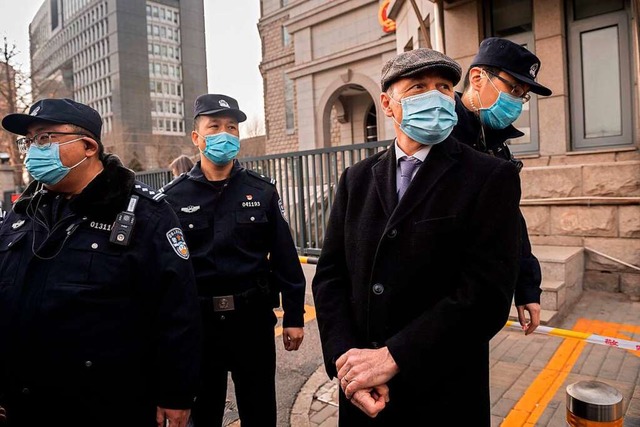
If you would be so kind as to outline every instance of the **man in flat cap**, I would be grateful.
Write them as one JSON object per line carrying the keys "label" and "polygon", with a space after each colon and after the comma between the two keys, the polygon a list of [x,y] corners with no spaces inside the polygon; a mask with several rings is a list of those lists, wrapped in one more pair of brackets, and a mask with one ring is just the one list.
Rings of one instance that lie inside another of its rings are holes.
{"label": "man in flat cap", "polygon": [[274,180],[242,166],[236,159],[240,147],[239,124],[247,119],[235,99],[221,94],[204,94],[195,100],[192,142],[200,150],[200,159],[193,168],[164,187],[163,191],[182,223],[192,255],[205,329],[203,368],[200,392],[192,413],[195,427],[222,426],[229,371],[233,379],[240,418],[243,427],[275,427],[277,422],[275,378],[276,349],[274,339],[275,316],[273,308],[280,305],[280,294],[284,311],[282,341],[286,351],[297,351],[303,341],[305,279]]}
{"label": "man in flat cap", "polygon": [[193,269],[178,220],[162,195],[135,180],[135,173],[124,167],[116,156],[105,153],[100,137],[102,122],[100,115],[93,108],[69,99],[43,99],[32,105],[29,114],[10,114],[1,121],[5,129],[22,137],[17,140],[19,150],[25,157],[25,167],[34,179],[16,202],[0,227],[0,404],[6,408],[6,424],[13,427],[43,426],[57,423],[72,427],[144,426],[149,427],[163,426],[167,420],[172,427],[186,426],[195,396],[199,374],[201,326]]}
{"label": "man in flat cap", "polygon": [[444,425],[490,426],[489,373],[489,340],[506,324],[518,269],[520,225],[518,214],[520,183],[515,165],[483,154],[449,136],[456,122],[454,86],[460,79],[461,67],[449,57],[427,48],[404,52],[386,63],[382,71],[380,103],[386,115],[393,121],[396,139],[387,150],[359,162],[342,173],[312,287],[326,368],[330,377],[338,377],[341,386],[339,422],[341,426],[395,426],[400,418],[410,420],[413,425]]}
{"label": "man in flat cap", "polygon": [[[456,112],[458,116],[458,123],[454,128],[452,136],[480,151],[511,162],[521,169],[523,164],[511,154],[507,141],[525,135],[512,125],[520,116],[524,105],[530,100],[530,93],[546,96],[551,95],[551,90],[535,81],[541,66],[540,60],[529,50],[509,40],[493,37],[482,41],[465,77],[463,93],[456,93]],[[532,253],[524,217],[520,214],[521,221],[522,243],[519,274],[514,295],[519,321],[527,335],[532,333],[540,324],[541,269],[538,260]]]}

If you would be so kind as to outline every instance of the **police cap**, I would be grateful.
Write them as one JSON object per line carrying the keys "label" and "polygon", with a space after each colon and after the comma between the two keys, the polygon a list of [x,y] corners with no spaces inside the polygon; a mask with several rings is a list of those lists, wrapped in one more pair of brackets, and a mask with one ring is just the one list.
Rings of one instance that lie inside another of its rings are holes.
{"label": "police cap", "polygon": [[541,63],[537,56],[525,48],[509,40],[494,37],[490,37],[482,41],[477,54],[471,63],[471,67],[482,65],[494,67],[498,68],[509,74],[521,82],[528,84],[531,88],[530,91],[544,96],[548,96],[552,94],[551,90],[535,81],[541,66]]}
{"label": "police cap", "polygon": [[20,135],[26,135],[28,127],[37,121],[41,121],[58,124],[70,124],[78,126],[90,132],[99,139],[101,134],[102,120],[98,112],[92,108],[86,105],[67,98],[51,98],[47,99],[42,99],[33,104],[30,109],[28,114],[17,113],[6,115],[2,121],[2,126],[8,131]]}
{"label": "police cap", "polygon": [[197,98],[194,105],[194,119],[201,115],[214,115],[224,113],[234,116],[238,122],[242,122],[247,119],[246,115],[239,108],[238,102],[234,98],[220,94],[204,94]]}

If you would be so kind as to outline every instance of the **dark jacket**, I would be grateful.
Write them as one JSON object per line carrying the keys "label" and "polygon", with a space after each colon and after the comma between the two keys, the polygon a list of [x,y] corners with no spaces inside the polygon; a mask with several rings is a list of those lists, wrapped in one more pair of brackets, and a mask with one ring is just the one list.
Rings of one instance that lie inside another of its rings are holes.
{"label": "dark jacket", "polygon": [[[455,93],[456,111],[458,118],[458,123],[454,128],[451,136],[464,143],[471,146],[477,150],[512,162],[521,168],[523,163],[513,157],[506,142],[507,140],[520,137],[524,134],[511,125],[503,129],[493,129],[486,127],[483,134],[480,121],[477,116],[463,105],[459,93]],[[516,283],[514,298],[516,305],[524,305],[530,303],[540,303],[541,286],[541,270],[539,262],[532,252],[531,245],[524,216],[520,213],[522,236],[522,242],[519,277]]]}
{"label": "dark jacket", "polygon": [[[201,324],[192,267],[182,248],[172,244],[168,236],[179,234],[179,222],[162,195],[134,180],[134,173],[123,167],[116,156],[107,156],[103,161],[105,168],[80,194],[65,202],[64,197],[43,189],[34,181],[16,203],[0,228],[0,391],[11,426],[62,424],[72,426],[110,426],[114,423],[129,426],[155,426],[155,405],[170,408],[189,408],[194,400],[200,364]],[[110,242],[110,232],[117,214],[127,208],[131,194],[139,197],[135,210],[135,223],[130,245],[122,246]]]}
{"label": "dark jacket", "polygon": [[253,289],[264,281],[268,282],[274,298],[281,292],[284,311],[283,327],[303,327],[305,279],[276,187],[271,179],[240,166],[235,160],[229,181],[219,191],[204,177],[199,161],[191,171],[178,177],[162,189],[183,226],[193,261],[200,296],[215,296],[237,294]]}
{"label": "dark jacket", "polygon": [[[513,165],[480,153],[449,138],[433,147],[399,204],[396,193],[396,161],[393,147],[364,160],[345,170],[341,177],[313,284],[313,291],[326,369],[330,376],[336,376],[335,359],[350,348],[374,348],[387,346],[401,371],[389,383],[391,402],[380,415],[391,421],[380,424],[369,424],[352,405],[341,406],[340,425],[396,425],[397,419],[409,419],[417,425],[427,425],[421,420],[429,420],[435,425],[460,425],[489,426],[488,342],[504,325],[507,319],[518,268],[520,225],[517,214],[520,192],[519,174]],[[446,424],[442,416],[453,424]]]}

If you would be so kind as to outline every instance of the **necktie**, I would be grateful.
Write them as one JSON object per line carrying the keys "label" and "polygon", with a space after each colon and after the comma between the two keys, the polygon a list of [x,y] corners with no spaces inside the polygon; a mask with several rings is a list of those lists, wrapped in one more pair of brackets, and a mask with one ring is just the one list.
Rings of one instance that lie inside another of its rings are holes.
{"label": "necktie", "polygon": [[402,198],[408,187],[411,181],[411,178],[415,169],[422,163],[419,159],[412,157],[405,156],[400,159],[400,165],[401,173],[400,180],[398,186],[398,201]]}

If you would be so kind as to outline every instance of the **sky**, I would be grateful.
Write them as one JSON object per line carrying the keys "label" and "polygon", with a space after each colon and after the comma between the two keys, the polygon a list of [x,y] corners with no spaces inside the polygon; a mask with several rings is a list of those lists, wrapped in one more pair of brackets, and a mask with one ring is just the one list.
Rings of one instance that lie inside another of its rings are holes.
{"label": "sky", "polygon": [[[248,118],[247,122],[256,121],[264,123],[263,81],[258,68],[261,60],[261,45],[257,25],[260,15],[260,0],[243,0],[239,1],[217,0],[203,0],[205,7],[205,27],[208,87],[209,93],[223,93],[237,99],[241,110],[247,114]],[[6,35],[10,44],[14,42],[21,55],[17,61],[27,71],[29,66],[29,41],[28,26],[44,0],[0,0],[0,39]]]}

